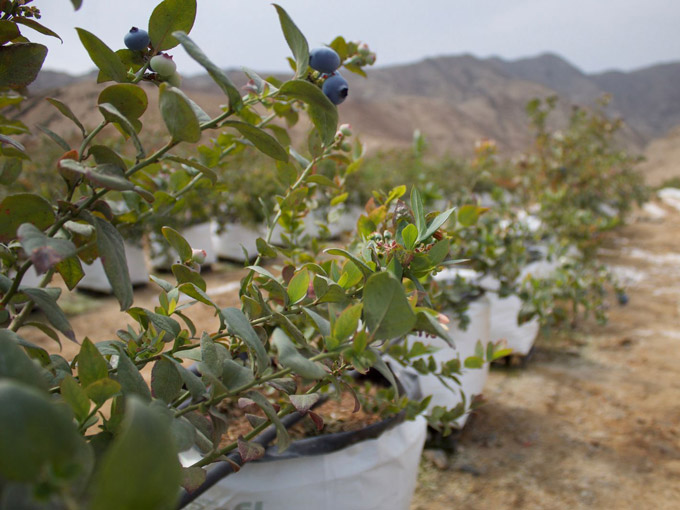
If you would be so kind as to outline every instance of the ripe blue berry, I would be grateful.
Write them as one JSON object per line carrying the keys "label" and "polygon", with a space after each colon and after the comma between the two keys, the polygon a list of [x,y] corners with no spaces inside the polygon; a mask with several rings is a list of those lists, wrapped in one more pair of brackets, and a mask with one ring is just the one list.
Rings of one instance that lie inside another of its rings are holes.
{"label": "ripe blue berry", "polygon": [[124,40],[125,45],[128,49],[137,51],[146,49],[150,43],[150,39],[147,32],[145,30],[139,29],[136,27],[132,27],[129,32],[125,35]]}
{"label": "ripe blue berry", "polygon": [[320,72],[330,74],[337,70],[341,63],[340,56],[332,49],[327,47],[315,48],[310,53],[309,62],[309,66]]}
{"label": "ripe blue berry", "polygon": [[333,104],[338,105],[342,103],[347,97],[349,88],[347,82],[339,73],[335,72],[324,81],[322,88],[323,93],[326,95]]}
{"label": "ripe blue berry", "polygon": [[620,305],[625,306],[628,302],[629,300],[628,295],[624,292],[617,294],[617,298]]}
{"label": "ripe blue berry", "polygon": [[169,78],[175,74],[176,70],[176,65],[170,56],[165,54],[160,54],[151,58],[150,63],[150,68],[160,76],[164,78]]}

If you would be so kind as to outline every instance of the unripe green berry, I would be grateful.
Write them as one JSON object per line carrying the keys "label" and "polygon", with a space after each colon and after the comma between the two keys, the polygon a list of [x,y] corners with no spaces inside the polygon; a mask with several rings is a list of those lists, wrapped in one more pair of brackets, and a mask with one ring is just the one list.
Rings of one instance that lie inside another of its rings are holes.
{"label": "unripe green berry", "polygon": [[160,54],[151,58],[150,63],[151,69],[163,78],[170,78],[176,71],[176,65],[170,56],[165,54]]}

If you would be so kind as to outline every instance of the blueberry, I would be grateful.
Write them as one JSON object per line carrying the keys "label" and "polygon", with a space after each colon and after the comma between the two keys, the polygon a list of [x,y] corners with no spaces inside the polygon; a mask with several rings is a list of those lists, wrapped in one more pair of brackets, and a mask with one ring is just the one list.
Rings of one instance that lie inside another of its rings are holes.
{"label": "blueberry", "polygon": [[327,47],[315,48],[310,53],[309,62],[309,66],[320,72],[330,74],[337,70],[341,63],[340,56],[332,49]]}
{"label": "blueberry", "polygon": [[629,299],[628,295],[624,292],[622,292],[617,295],[617,298],[620,305],[624,306],[628,303]]}
{"label": "blueberry", "polygon": [[151,69],[155,72],[160,76],[164,78],[169,78],[175,74],[176,70],[176,65],[170,56],[164,54],[160,54],[151,58],[150,65]]}
{"label": "blueberry", "polygon": [[339,73],[335,72],[323,82],[322,90],[332,103],[339,105],[347,98],[349,89],[347,82]]}
{"label": "blueberry", "polygon": [[125,45],[128,49],[137,51],[141,50],[145,50],[149,45],[150,41],[148,34],[145,30],[139,29],[136,27],[132,27],[129,32],[125,35],[124,40]]}

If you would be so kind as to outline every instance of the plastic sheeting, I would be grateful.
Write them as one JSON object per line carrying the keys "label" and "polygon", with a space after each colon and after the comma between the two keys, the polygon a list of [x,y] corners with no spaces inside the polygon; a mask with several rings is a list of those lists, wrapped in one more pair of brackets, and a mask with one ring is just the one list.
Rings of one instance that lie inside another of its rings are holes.
{"label": "plastic sheeting", "polygon": [[[313,455],[290,459],[248,463],[239,472],[224,478],[184,508],[188,510],[336,510],[345,508],[355,510],[408,510],[415,488],[419,462],[426,435],[426,419],[419,417],[413,421],[403,422],[384,432],[377,438],[362,441],[340,450],[320,455]],[[183,463],[188,464],[196,460],[184,456]]]}

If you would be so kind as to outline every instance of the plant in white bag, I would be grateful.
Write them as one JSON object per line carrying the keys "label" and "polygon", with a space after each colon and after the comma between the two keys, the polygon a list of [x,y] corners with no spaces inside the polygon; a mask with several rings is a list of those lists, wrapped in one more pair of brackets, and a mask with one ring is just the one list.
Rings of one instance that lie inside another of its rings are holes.
{"label": "plant in white bag", "polygon": [[[307,41],[282,7],[274,5],[295,63],[295,76],[276,84],[248,71],[253,87],[244,96],[189,36],[197,9],[196,0],[162,0],[154,10],[148,22],[149,45],[114,51],[94,34],[78,28],[79,39],[99,70],[99,81],[108,83],[93,106],[102,118],[96,126],[85,126],[66,104],[51,100],[57,110],[76,125],[83,136],[75,149],[56,132],[47,135],[67,153],[53,165],[62,182],[49,200],[33,193],[8,193],[1,205],[9,221],[0,224],[0,431],[0,502],[8,508],[121,510],[174,508],[184,487],[186,496],[205,485],[207,467],[230,457],[239,466],[264,456],[265,435],[281,455],[294,448],[287,426],[289,418],[309,419],[320,428],[324,419],[311,406],[352,386],[352,371],[378,370],[392,386],[382,408],[394,420],[377,428],[387,437],[406,433],[398,427],[387,430],[406,414],[412,417],[423,405],[406,399],[382,358],[393,340],[417,331],[447,338],[418,283],[448,257],[449,244],[439,240],[438,230],[453,210],[427,216],[415,191],[411,211],[393,193],[360,221],[361,235],[350,249],[306,250],[292,241],[281,249],[271,243],[276,224],[292,232],[327,181],[314,170],[338,160],[338,185],[330,195],[343,196],[344,175],[356,169],[363,150],[347,152],[345,142],[337,144],[338,112],[310,70]],[[160,290],[154,308],[136,307],[122,239],[116,224],[140,222],[158,212],[170,213],[192,191],[218,181],[214,166],[247,145],[276,161],[285,182],[266,215],[267,231],[257,242],[257,257],[240,283],[240,307],[218,307],[195,265],[203,259],[202,245],[193,246],[175,229],[165,224],[160,231],[177,256],[170,279],[150,277]],[[100,260],[128,326],[108,333],[97,344],[74,329],[59,302],[61,288],[48,286],[57,272],[70,290],[81,280],[84,260]],[[226,96],[223,111],[212,118],[182,92],[148,69],[151,60],[179,45],[208,72]],[[31,81],[42,63],[40,46],[25,42],[16,17],[26,13],[24,0],[1,1],[4,41],[0,47],[16,80],[1,82],[3,104],[14,104],[18,89]],[[67,359],[28,342],[22,335],[32,307],[39,306],[47,322],[30,323],[58,342],[61,335],[81,345],[76,359]],[[142,80],[159,86],[158,105],[167,135],[156,147],[142,142],[138,134],[148,100]],[[287,120],[308,112],[313,130],[306,148],[295,150],[275,119]],[[332,44],[346,70],[361,73],[367,49],[357,59],[358,45],[337,38]],[[2,134],[3,166],[21,172],[21,161],[34,151]],[[120,219],[108,201],[114,192],[136,197],[134,213]],[[193,155],[178,152],[181,146],[197,143],[205,133],[217,131],[217,142]],[[125,136],[116,149],[104,144],[102,130],[112,125]],[[215,319],[195,324],[187,312],[190,306],[205,306]],[[265,509],[265,499],[255,496],[238,503],[237,508]],[[42,278],[36,286],[25,285],[22,278],[34,267]],[[406,508],[415,479],[412,475],[396,508]],[[179,452],[199,452],[190,464],[180,465]],[[264,259],[281,260],[281,271],[263,267]],[[419,457],[418,434],[410,433],[413,457]],[[167,173],[170,187],[157,178],[161,171]],[[418,430],[422,424],[413,420],[406,424]],[[406,364],[409,358],[395,353],[394,357]]]}

